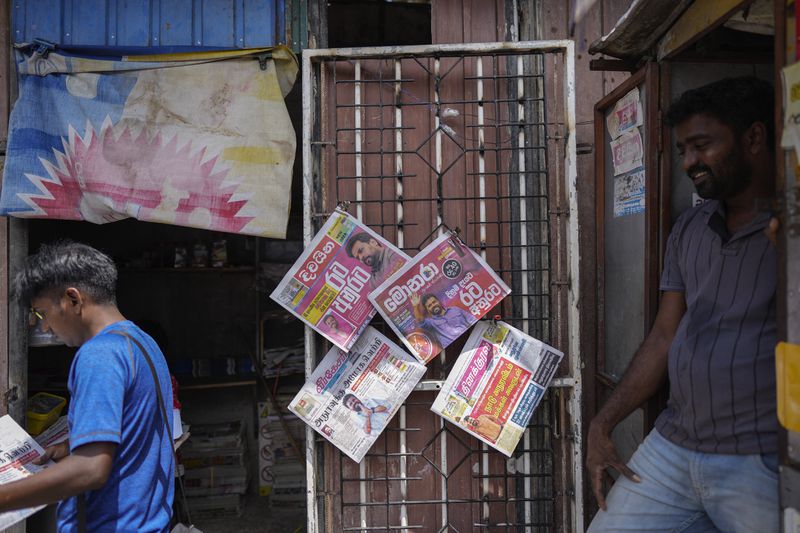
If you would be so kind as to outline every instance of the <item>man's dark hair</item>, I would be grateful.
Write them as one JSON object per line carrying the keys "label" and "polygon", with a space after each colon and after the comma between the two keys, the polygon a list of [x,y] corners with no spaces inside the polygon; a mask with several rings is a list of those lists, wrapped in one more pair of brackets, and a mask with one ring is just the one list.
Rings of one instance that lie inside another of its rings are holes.
{"label": "man's dark hair", "polygon": [[774,112],[774,89],[770,83],[753,76],[727,78],[684,92],[677,100],[672,103],[667,112],[666,121],[669,126],[674,127],[684,122],[694,115],[701,114],[708,114],[732,128],[737,138],[755,122],[762,122],[766,129],[768,149],[773,149],[775,141]]}
{"label": "man's dark hair", "polygon": [[426,306],[426,302],[432,298],[433,298],[440,302],[441,305],[441,302],[437,296],[435,294],[431,293],[425,293],[420,300],[420,302],[424,308]]}
{"label": "man's dark hair", "polygon": [[353,258],[352,247],[358,242],[369,243],[370,240],[374,240],[378,242],[373,236],[366,232],[360,232],[351,236],[346,243],[345,250],[349,258]]}
{"label": "man's dark hair", "polygon": [[351,393],[348,393],[343,397],[342,401],[342,405],[343,405],[347,406],[348,402],[354,399],[358,401],[360,401],[355,395]]}
{"label": "man's dark hair", "polygon": [[14,292],[16,297],[26,303],[51,291],[60,292],[72,286],[89,296],[97,304],[116,304],[117,269],[113,261],[109,256],[90,246],[70,241],[59,241],[51,244],[43,244],[37,253],[27,257],[24,267],[15,277]]}

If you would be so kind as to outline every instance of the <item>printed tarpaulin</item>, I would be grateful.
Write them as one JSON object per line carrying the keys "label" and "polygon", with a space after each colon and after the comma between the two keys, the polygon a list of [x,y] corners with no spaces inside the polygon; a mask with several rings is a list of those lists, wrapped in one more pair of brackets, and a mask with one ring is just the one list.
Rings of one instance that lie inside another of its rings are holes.
{"label": "printed tarpaulin", "polygon": [[285,47],[140,56],[92,57],[43,50],[33,45],[19,45],[16,56],[19,79],[19,97],[11,114],[0,207],[1,214],[22,217],[76,220],[104,223],[131,217],[147,221],[284,239],[289,215],[292,172],[297,139],[284,101],[297,76],[297,58]]}

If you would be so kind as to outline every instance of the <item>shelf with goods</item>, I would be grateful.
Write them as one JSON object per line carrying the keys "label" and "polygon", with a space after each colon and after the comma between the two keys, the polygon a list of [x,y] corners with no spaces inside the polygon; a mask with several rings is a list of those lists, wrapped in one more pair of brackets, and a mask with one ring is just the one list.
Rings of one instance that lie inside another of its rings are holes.
{"label": "shelf with goods", "polygon": [[[274,306],[268,295],[290,267],[300,241],[275,241],[239,235],[225,235],[227,260],[220,266],[211,265],[210,244],[208,263],[168,263],[174,252],[166,243],[218,242],[220,235],[193,229],[126,221],[104,226],[36,220],[32,223],[29,248],[36,250],[40,243],[63,237],[86,243],[109,254],[118,265],[117,303],[123,315],[152,335],[161,349],[176,380],[183,422],[190,426],[178,454],[188,457],[205,426],[238,421],[242,427],[241,465],[216,465],[212,483],[210,473],[185,471],[198,516],[215,517],[252,513],[248,506],[269,507],[281,497],[259,497],[259,415],[263,412],[258,402],[271,404],[269,392],[283,387],[299,390],[303,380],[302,323]],[[56,339],[42,339],[28,350],[29,393],[48,392],[67,397],[66,380],[76,350],[57,343]],[[270,456],[285,464],[287,456],[297,455],[284,439],[285,433],[280,421],[270,436]],[[290,433],[300,438],[305,432],[287,411],[283,413]],[[287,494],[301,489],[294,481],[299,476],[281,473]],[[265,343],[260,326],[264,325],[271,340]],[[289,392],[281,391],[278,401],[286,403]],[[298,456],[292,468],[304,468]],[[270,423],[275,421],[275,409],[270,410]],[[274,343],[275,339],[290,339],[285,343]]]}

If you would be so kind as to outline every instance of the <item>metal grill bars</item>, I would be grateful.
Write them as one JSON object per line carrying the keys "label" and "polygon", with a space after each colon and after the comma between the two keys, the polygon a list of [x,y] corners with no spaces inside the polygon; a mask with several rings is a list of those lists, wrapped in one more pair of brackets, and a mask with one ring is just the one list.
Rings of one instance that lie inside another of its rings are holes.
{"label": "metal grill bars", "polygon": [[[304,239],[311,242],[316,215],[342,200],[351,200],[357,216],[407,250],[422,249],[433,234],[427,228],[462,227],[467,231],[461,237],[490,263],[515,291],[501,309],[504,320],[565,350],[569,355],[568,373],[553,385],[567,389],[572,450],[562,460],[571,465],[572,499],[561,503],[562,513],[571,515],[573,530],[581,532],[580,377],[577,349],[578,317],[577,220],[559,215],[575,211],[575,136],[574,53],[571,41],[323,50],[306,50],[303,54],[303,149]],[[422,429],[408,427],[408,408],[417,413],[420,403],[411,397],[383,438],[383,451],[371,452],[353,474],[353,465],[340,457],[341,527],[347,531],[411,531],[434,527],[410,522],[414,507],[437,507],[437,530],[457,530],[450,510],[466,506],[479,518],[471,522],[471,528],[511,531],[546,530],[555,526],[553,511],[558,506],[553,491],[552,425],[559,417],[549,397],[538,410],[513,460],[522,470],[512,473],[489,462],[496,454],[437,417],[438,428],[420,451],[409,440]],[[318,456],[313,431],[307,431],[308,530],[317,532]],[[423,458],[441,478],[438,497],[422,500],[409,496],[409,484],[423,480],[409,464]],[[478,485],[477,493],[467,498],[454,496],[449,480],[475,457],[470,478]],[[306,330],[306,370],[309,375],[318,360],[314,335]],[[396,475],[367,475],[375,461],[397,462]],[[420,112],[430,113],[430,134],[420,137]],[[470,88],[459,95],[447,94],[455,77]],[[506,497],[492,497],[496,479],[504,479]],[[372,484],[385,483],[387,497],[378,502]],[[563,94],[548,91],[555,75],[563,85]],[[447,445],[468,449],[469,454],[457,459]],[[445,354],[431,372],[442,374],[447,365]],[[566,310],[564,333],[552,323]],[[389,484],[399,484],[399,498],[389,498]],[[377,521],[374,508],[386,508],[385,518]],[[430,90],[423,94],[417,91],[421,77]],[[544,72],[551,63],[560,67],[560,72]],[[558,244],[569,249],[551,249],[551,235]],[[548,97],[556,111],[547,116]],[[358,493],[358,500],[345,501],[344,496]],[[505,512],[497,515],[497,504],[502,501]],[[453,186],[453,173],[464,180]],[[558,205],[561,195],[569,207]]]}

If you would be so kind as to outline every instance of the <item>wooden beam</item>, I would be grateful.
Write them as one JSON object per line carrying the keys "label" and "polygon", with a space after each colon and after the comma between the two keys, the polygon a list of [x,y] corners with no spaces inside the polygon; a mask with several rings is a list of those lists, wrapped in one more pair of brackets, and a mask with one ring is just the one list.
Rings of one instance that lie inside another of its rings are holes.
{"label": "wooden beam", "polygon": [[590,71],[605,71],[628,72],[636,72],[637,68],[636,62],[627,60],[597,59],[591,59],[589,65]]}
{"label": "wooden beam", "polygon": [[697,0],[687,9],[658,42],[657,49],[657,56],[659,61],[673,57],[693,44],[726,21],[733,15],[751,4],[754,0]]}

